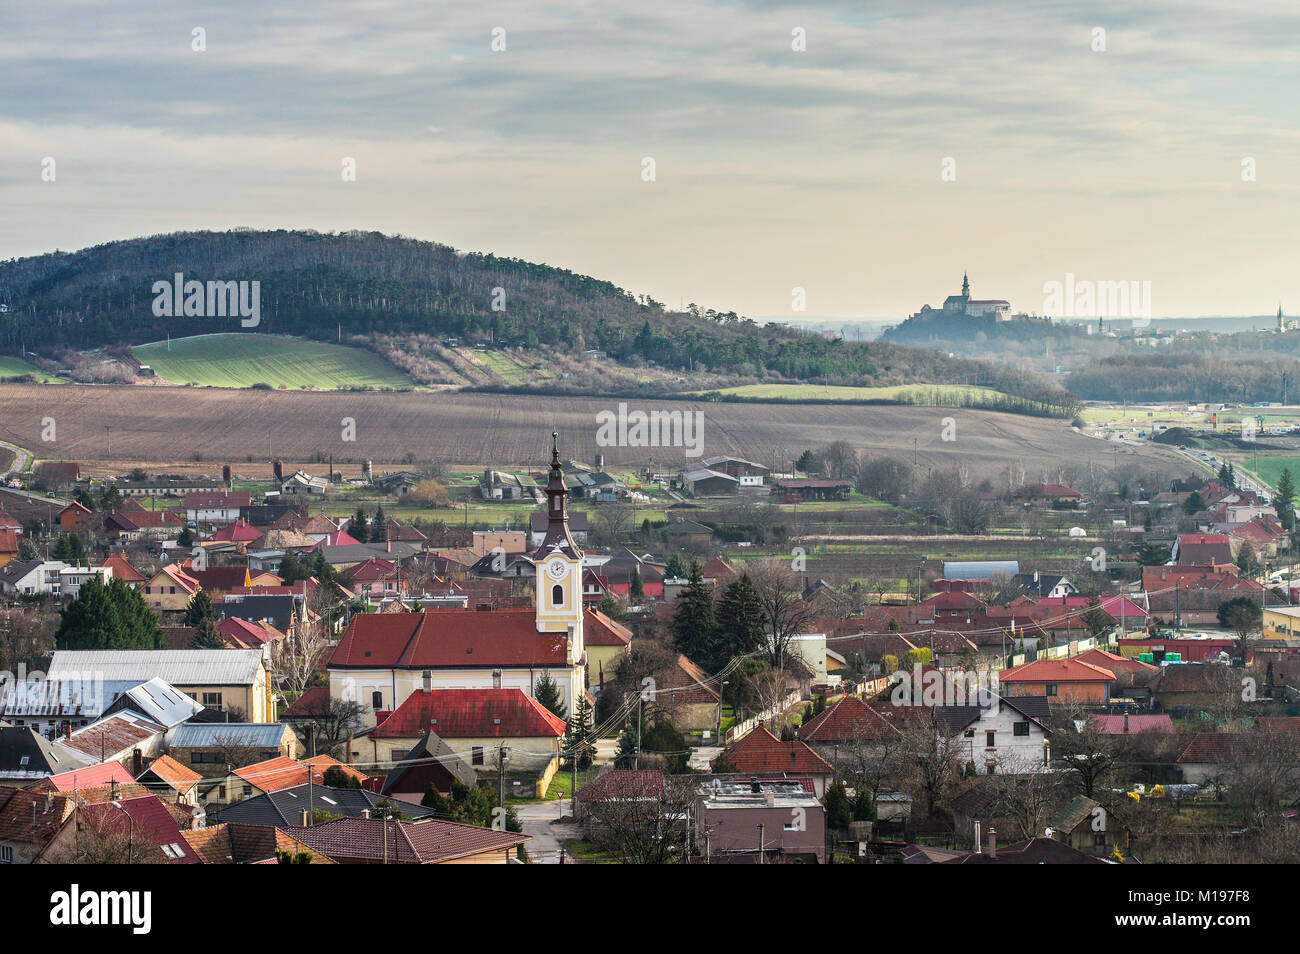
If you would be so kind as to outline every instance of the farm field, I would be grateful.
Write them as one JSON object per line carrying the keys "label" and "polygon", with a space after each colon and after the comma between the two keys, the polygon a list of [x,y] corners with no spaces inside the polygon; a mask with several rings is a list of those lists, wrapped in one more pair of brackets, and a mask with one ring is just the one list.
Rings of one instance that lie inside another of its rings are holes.
{"label": "farm field", "polygon": [[151,367],[159,379],[176,384],[194,384],[206,387],[247,388],[257,384],[289,388],[343,389],[352,387],[401,388],[415,386],[409,377],[377,355],[360,349],[300,339],[260,334],[218,334],[183,338],[137,346],[132,350],[138,361]]}
{"label": "farm field", "polygon": [[[1300,480],[1300,455],[1273,455],[1265,456],[1261,454],[1258,459],[1258,468],[1257,472],[1260,478],[1271,487],[1275,487],[1284,469],[1290,469],[1293,479]],[[1245,458],[1241,466],[1254,470],[1254,458]]]}
{"label": "farm field", "polygon": [[[238,472],[242,463],[281,458],[288,468],[318,466],[331,454],[339,467],[371,459],[390,470],[417,461],[539,469],[549,456],[550,431],[560,431],[564,456],[589,461],[604,453],[607,467],[674,469],[699,458],[673,447],[598,447],[596,414],[616,408],[614,399],[433,392],[379,392],[168,389],[122,386],[0,384],[0,439],[33,449],[43,458],[98,462],[106,460],[106,428],[110,429],[114,460],[231,463]],[[923,469],[963,465],[975,476],[1002,476],[1009,462],[1019,461],[1032,474],[1101,457],[1181,470],[1186,466],[1174,450],[1146,446],[1115,449],[1072,430],[1065,421],[966,409],[889,406],[717,403],[658,400],[645,408],[702,413],[700,456],[732,453],[785,471],[802,451],[842,439],[866,454],[898,456]],[[58,440],[43,444],[39,425],[43,416],[56,418]],[[354,434],[343,426],[345,417],[355,421]]]}
{"label": "farm field", "polygon": [[27,362],[15,357],[0,355],[0,378],[21,376],[30,374],[43,383],[61,383],[66,380],[56,375],[52,375]]}
{"label": "farm field", "polygon": [[753,384],[720,389],[716,393],[741,397],[818,401],[853,401],[909,399],[922,401],[936,393],[947,395],[994,395],[1000,393],[994,389],[978,386],[914,384],[885,387],[864,387],[800,384]]}

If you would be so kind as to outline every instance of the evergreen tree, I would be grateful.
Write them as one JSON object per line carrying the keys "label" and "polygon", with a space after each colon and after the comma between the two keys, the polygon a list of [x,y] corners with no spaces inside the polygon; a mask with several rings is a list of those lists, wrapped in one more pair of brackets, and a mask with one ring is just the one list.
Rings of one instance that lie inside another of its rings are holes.
{"label": "evergreen tree", "polygon": [[1206,509],[1206,504],[1204,498],[1198,491],[1193,491],[1184,502],[1182,508],[1185,514],[1190,515],[1202,511]]}
{"label": "evergreen tree", "polygon": [[562,701],[558,686],[550,675],[549,670],[543,670],[535,684],[533,696],[535,700],[561,719],[567,719],[567,709]]}
{"label": "evergreen tree", "polygon": [[684,578],[689,571],[687,565],[680,555],[676,554],[672,554],[668,559],[665,570],[665,575],[670,578]]}
{"label": "evergreen tree", "polygon": [[369,542],[374,543],[382,543],[388,541],[387,522],[382,505],[378,505],[369,536]]}
{"label": "evergreen tree", "polygon": [[92,512],[96,510],[97,505],[95,500],[88,490],[84,489],[77,489],[73,497],[74,501],[82,505]]}
{"label": "evergreen tree", "polygon": [[714,656],[710,661],[710,671],[717,671],[727,664],[732,657],[745,655],[763,647],[767,631],[766,618],[761,598],[747,572],[725,588],[717,608],[717,635]]}
{"label": "evergreen tree", "polygon": [[100,497],[100,508],[105,511],[113,511],[120,507],[122,503],[122,495],[113,483],[109,483],[105,485]]}
{"label": "evergreen tree", "polygon": [[619,600],[610,594],[605,594],[597,608],[601,613],[618,622],[624,622],[627,616]]}
{"label": "evergreen tree", "polygon": [[1242,576],[1251,577],[1259,574],[1262,568],[1251,540],[1244,540],[1240,548],[1235,562]]}
{"label": "evergreen tree", "polygon": [[191,597],[187,607],[184,618],[184,626],[196,628],[205,620],[216,621],[216,614],[209,595],[206,591],[200,590]]}
{"label": "evergreen tree", "polygon": [[158,626],[157,616],[146,605],[140,593],[119,579],[110,579],[106,586],[96,577],[91,577],[81,586],[78,597],[61,611],[60,625],[55,635],[56,647],[63,649],[160,649],[163,645],[162,633]]}
{"label": "evergreen tree", "polygon": [[1274,507],[1279,520],[1287,531],[1291,531],[1294,527],[1294,512],[1295,488],[1292,476],[1289,468],[1284,468],[1277,485],[1273,500]]}
{"label": "evergreen tree", "polygon": [[645,595],[643,581],[638,569],[635,569],[630,584],[630,594],[631,598],[639,600],[644,598]]}
{"label": "evergreen tree", "polygon": [[569,753],[570,762],[576,759],[578,771],[585,771],[593,764],[596,754],[592,709],[584,694],[576,701],[573,714],[567,725],[563,748]]}
{"label": "evergreen tree", "polygon": [[824,802],[826,816],[825,821],[826,827],[832,829],[843,829],[848,828],[853,819],[853,807],[848,797],[845,785],[838,779],[827,787]]}
{"label": "evergreen tree", "polygon": [[277,574],[285,584],[290,584],[304,579],[309,575],[294,553],[286,553],[280,563]]}
{"label": "evergreen tree", "polygon": [[23,561],[27,561],[39,559],[40,553],[36,546],[31,540],[25,536],[20,540],[19,547],[19,559]]}
{"label": "evergreen tree", "polygon": [[347,529],[348,534],[359,542],[364,543],[369,542],[366,520],[366,515],[364,510],[359,506],[352,520]]}
{"label": "evergreen tree", "polygon": [[685,771],[689,758],[689,750],[685,737],[668,716],[659,713],[645,729],[642,739],[642,752],[656,754],[664,758],[668,774],[679,774]]}
{"label": "evergreen tree", "polygon": [[676,609],[671,628],[677,649],[695,662],[706,664],[715,656],[714,644],[717,630],[711,588],[704,582],[699,561],[692,561],[687,585],[678,596]]}
{"label": "evergreen tree", "polygon": [[186,525],[180,532],[177,537],[177,545],[183,547],[191,547],[194,541],[194,537],[190,528]]}
{"label": "evergreen tree", "polygon": [[226,645],[224,638],[218,629],[215,621],[211,618],[204,618],[194,624],[195,634],[189,646],[190,649],[225,649]]}

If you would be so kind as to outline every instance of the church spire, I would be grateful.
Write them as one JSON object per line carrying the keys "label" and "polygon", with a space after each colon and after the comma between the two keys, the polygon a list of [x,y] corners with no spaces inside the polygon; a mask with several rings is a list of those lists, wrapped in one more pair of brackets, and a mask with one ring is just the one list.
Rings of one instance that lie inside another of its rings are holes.
{"label": "church spire", "polygon": [[961,294],[965,297],[969,297],[970,291],[968,276],[964,271]]}
{"label": "church spire", "polygon": [[576,558],[579,552],[571,536],[568,528],[566,499],[568,492],[565,484],[558,446],[558,432],[553,432],[553,448],[548,481],[545,490],[548,500],[548,518],[546,535],[537,552],[538,558],[558,550]]}

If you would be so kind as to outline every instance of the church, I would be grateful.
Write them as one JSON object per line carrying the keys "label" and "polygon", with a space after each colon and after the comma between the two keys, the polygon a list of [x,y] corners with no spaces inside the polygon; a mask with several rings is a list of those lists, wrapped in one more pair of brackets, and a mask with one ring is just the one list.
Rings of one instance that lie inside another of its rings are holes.
{"label": "church", "polygon": [[490,609],[444,609],[416,613],[356,614],[328,661],[331,697],[358,702],[367,708],[362,724],[373,727],[377,715],[397,708],[415,691],[423,689],[516,687],[533,697],[537,679],[546,671],[556,683],[570,713],[577,698],[586,691],[587,654],[584,639],[584,613],[581,584],[583,555],[569,529],[567,497],[558,448],[558,434],[553,434],[553,452],[546,492],[548,498],[546,532],[530,558],[537,568],[534,607]]}

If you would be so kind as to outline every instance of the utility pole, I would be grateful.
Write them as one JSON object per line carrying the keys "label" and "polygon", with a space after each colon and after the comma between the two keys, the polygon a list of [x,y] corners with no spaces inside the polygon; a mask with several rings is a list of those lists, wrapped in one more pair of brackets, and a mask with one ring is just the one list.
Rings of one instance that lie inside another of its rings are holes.
{"label": "utility pole", "polygon": [[505,778],[504,772],[506,762],[508,761],[509,747],[503,743],[498,748],[498,807],[504,809]]}
{"label": "utility pole", "polygon": [[759,854],[758,860],[758,864],[764,864],[765,831],[765,827],[762,823],[757,826],[759,833],[759,846],[758,850]]}

